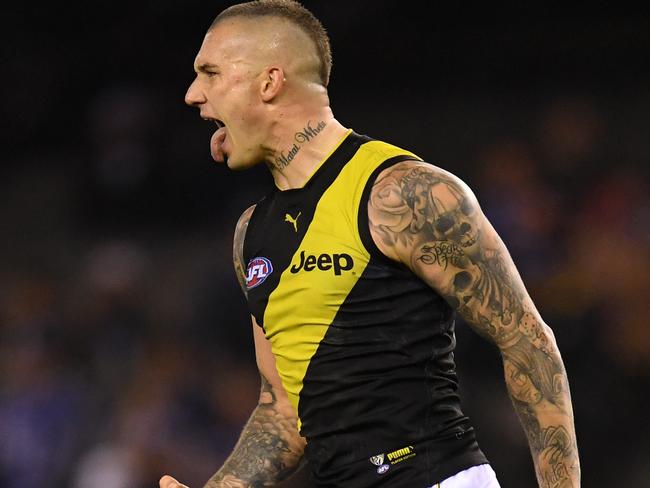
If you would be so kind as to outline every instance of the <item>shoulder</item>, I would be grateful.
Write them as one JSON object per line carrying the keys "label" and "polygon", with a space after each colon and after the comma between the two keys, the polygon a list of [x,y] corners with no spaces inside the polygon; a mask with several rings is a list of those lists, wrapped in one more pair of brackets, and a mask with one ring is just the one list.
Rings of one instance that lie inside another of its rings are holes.
{"label": "shoulder", "polygon": [[378,176],[373,185],[373,193],[380,195],[381,190],[396,184],[401,190],[414,191],[417,187],[421,190],[425,188],[432,190],[441,190],[445,191],[452,187],[456,192],[469,194],[473,195],[467,184],[454,174],[444,169],[429,163],[423,161],[413,160],[407,160],[395,164],[383,170]]}
{"label": "shoulder", "polygon": [[245,210],[241,215],[238,220],[235,231],[235,237],[238,233],[245,232],[247,226],[254,211],[256,207],[256,203]]}
{"label": "shoulder", "polygon": [[382,171],[372,185],[369,203],[369,219],[376,225],[384,224],[399,233],[407,229],[418,230],[426,224],[434,224],[431,218],[435,216],[440,217],[459,207],[467,211],[477,205],[476,198],[469,186],[457,176],[441,168],[422,161],[405,161],[395,164]]}
{"label": "shoulder", "polygon": [[250,219],[257,205],[253,205],[242,213],[236,225],[233,241],[233,260],[237,277],[243,292],[246,293],[245,276],[245,268],[243,250],[246,233]]}
{"label": "shoulder", "polygon": [[243,244],[247,229],[249,223],[252,215],[257,205],[252,205],[247,209],[243,212],[239,218],[235,228],[234,239],[234,247],[235,257],[243,255]]}
{"label": "shoulder", "polygon": [[441,237],[459,223],[459,215],[473,215],[479,207],[474,194],[465,182],[450,172],[429,163],[414,160],[397,163],[382,171],[373,184],[368,203],[368,219],[373,239],[380,249],[389,257],[401,261],[400,257],[423,234],[432,234]]}

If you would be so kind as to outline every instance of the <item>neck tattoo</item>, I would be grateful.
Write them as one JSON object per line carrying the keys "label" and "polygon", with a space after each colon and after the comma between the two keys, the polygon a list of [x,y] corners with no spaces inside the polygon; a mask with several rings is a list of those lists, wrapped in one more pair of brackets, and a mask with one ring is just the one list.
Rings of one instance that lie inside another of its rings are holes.
{"label": "neck tattoo", "polygon": [[294,134],[294,144],[286,151],[281,151],[279,157],[275,158],[274,164],[277,169],[281,170],[287,167],[295,158],[300,151],[304,144],[308,143],[320,133],[327,125],[323,120],[314,125],[313,121],[308,121],[308,124],[299,131]]}

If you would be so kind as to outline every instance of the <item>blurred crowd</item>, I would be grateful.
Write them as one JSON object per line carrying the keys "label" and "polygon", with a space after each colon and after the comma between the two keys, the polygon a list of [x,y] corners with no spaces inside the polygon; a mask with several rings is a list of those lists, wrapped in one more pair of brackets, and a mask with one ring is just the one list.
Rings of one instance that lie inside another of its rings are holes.
{"label": "blurred crowd", "polygon": [[[197,488],[226,458],[257,399],[259,384],[253,353],[250,319],[231,264],[232,235],[238,214],[265,194],[272,182],[263,168],[236,174],[209,163],[208,144],[211,129],[181,103],[183,86],[119,80],[85,92],[81,102],[60,86],[67,72],[41,56],[42,66],[14,64],[30,78],[38,69],[47,78],[17,86],[1,104],[13,116],[1,139],[12,142],[0,169],[0,412],[0,486],[10,488],[54,487],[153,488],[161,474],[168,472]],[[569,375],[586,487],[650,486],[650,425],[647,406],[650,387],[650,330],[647,326],[650,252],[648,183],[650,90],[590,92],[554,90],[524,100],[490,93],[450,94],[398,93],[392,101],[334,90],[332,104],[342,123],[362,133],[401,145],[460,176],[474,189],[485,212],[508,247],[541,314],[555,332]],[[457,359],[466,413],[473,419],[482,448],[493,463],[504,488],[533,486],[534,476],[525,438],[506,395],[497,351],[459,322]],[[29,97],[39,84],[60,89],[59,97]],[[296,488],[309,486],[303,472],[285,485]],[[35,42],[21,45],[29,52],[57,50]],[[192,54],[183,61],[190,82]],[[80,102],[74,113],[66,105]],[[73,118],[75,131],[65,131]]]}

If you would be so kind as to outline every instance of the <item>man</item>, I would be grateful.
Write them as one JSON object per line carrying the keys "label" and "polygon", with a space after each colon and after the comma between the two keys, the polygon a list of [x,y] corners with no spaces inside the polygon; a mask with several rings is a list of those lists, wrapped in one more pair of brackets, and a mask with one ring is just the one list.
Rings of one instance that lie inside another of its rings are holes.
{"label": "man", "polygon": [[[402,149],[357,134],[343,126],[332,116],[327,91],[331,62],[329,40],[318,19],[292,0],[263,0],[232,6],[219,15],[208,31],[195,61],[196,78],[187,91],[186,101],[219,126],[210,141],[212,157],[237,171],[265,162],[277,187],[255,206],[245,211],[237,224],[234,240],[234,265],[251,310],[257,361],[262,379],[260,399],[233,452],[205,487],[268,487],[292,474],[306,454],[316,487],[498,487],[497,479],[477,444],[470,420],[461,413],[454,359],[454,317],[457,312],[477,332],[500,347],[508,390],[527,435],[540,487],[579,487],[580,472],[569,389],[563,364],[552,333],[535,308],[504,245],[483,214],[471,190],[455,176]],[[167,474],[159,481],[162,488],[184,487]]]}

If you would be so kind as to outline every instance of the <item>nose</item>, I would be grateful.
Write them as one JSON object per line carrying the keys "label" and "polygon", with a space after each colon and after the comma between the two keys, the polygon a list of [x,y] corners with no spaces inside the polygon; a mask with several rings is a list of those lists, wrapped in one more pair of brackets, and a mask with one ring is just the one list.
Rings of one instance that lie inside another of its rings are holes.
{"label": "nose", "polygon": [[206,102],[205,96],[203,92],[198,85],[198,78],[196,78],[189,86],[184,98],[186,105],[197,107]]}

